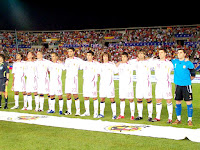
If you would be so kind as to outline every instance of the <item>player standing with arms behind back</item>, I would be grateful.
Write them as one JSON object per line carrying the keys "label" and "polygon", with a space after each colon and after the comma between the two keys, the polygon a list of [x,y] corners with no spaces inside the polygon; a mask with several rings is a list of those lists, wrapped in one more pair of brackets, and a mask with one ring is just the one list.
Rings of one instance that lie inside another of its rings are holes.
{"label": "player standing with arms behind back", "polygon": [[172,105],[172,88],[170,76],[172,69],[173,71],[173,66],[172,62],[166,59],[166,53],[167,53],[165,49],[161,49],[160,51],[159,49],[159,57],[160,59],[153,60],[153,66],[155,71],[156,83],[155,93],[156,101],[156,117],[153,121],[153,122],[160,121],[160,117],[162,108],[162,99],[165,99],[167,102],[168,118],[167,124],[168,123],[172,123],[173,103]]}
{"label": "player standing with arms behind back", "polygon": [[66,70],[65,88],[65,91],[67,99],[67,112],[66,110],[65,115],[71,115],[72,113],[71,108],[72,102],[71,95],[73,95],[75,100],[76,113],[75,116],[80,116],[80,102],[78,94],[78,71],[80,67],[81,63],[82,65],[83,60],[74,56],[75,54],[75,49],[72,47],[67,50],[68,54],[68,58],[65,61],[64,67]]}
{"label": "player standing with arms behind back", "polygon": [[183,98],[187,105],[188,119],[188,125],[190,126],[194,125],[192,123],[193,107],[192,102],[193,98],[192,96],[192,92],[191,79],[192,81],[195,77],[195,71],[193,63],[185,60],[186,52],[184,49],[179,49],[178,52],[178,59],[173,59],[172,62],[174,66],[174,82],[176,86],[175,92],[176,108],[175,107],[177,117],[176,121],[172,124],[181,124],[181,113],[182,107],[181,105],[182,103]]}
{"label": "player standing with arms behind back", "polygon": [[0,54],[0,109],[1,107],[2,92],[4,94],[5,104],[4,109],[8,109],[8,105],[7,107],[8,101],[8,97],[6,89],[8,85],[9,77],[9,70],[7,62],[5,62],[5,56],[2,54]]}
{"label": "player standing with arms behind back", "polygon": [[124,118],[125,104],[125,99],[129,99],[131,115],[131,120],[134,120],[135,105],[134,100],[133,82],[133,65],[131,65],[128,61],[128,53],[124,52],[123,52],[121,56],[122,61],[116,64],[118,68],[119,78],[119,89],[120,107],[120,115],[116,118],[118,119],[122,119]]}
{"label": "player standing with arms behind back", "polygon": [[110,98],[111,103],[111,107],[113,115],[112,119],[116,119],[116,105],[114,97],[115,97],[114,80],[114,74],[117,73],[117,69],[115,64],[111,62],[110,63],[111,58],[110,54],[106,52],[105,51],[102,55],[101,59],[102,63],[100,64],[99,71],[100,77],[99,94],[100,99],[101,97],[100,108],[100,115],[99,113],[98,118],[103,118],[104,116],[105,102],[105,98]]}
{"label": "player standing with arms behind back", "polygon": [[144,50],[139,50],[138,53],[138,57],[139,58],[130,60],[130,62],[134,67],[134,68],[136,71],[136,95],[137,101],[138,117],[134,119],[136,120],[140,120],[143,119],[143,99],[146,99],[147,101],[148,119],[148,121],[152,121],[153,106],[152,101],[152,87],[150,79],[151,73],[151,62],[147,60],[145,60],[145,54],[146,54]]}
{"label": "player standing with arms behind back", "polygon": [[28,104],[27,110],[32,110],[32,97],[31,93],[34,93],[35,98],[35,102],[38,102],[39,97],[37,93],[37,77],[36,72],[37,74],[36,68],[37,70],[36,64],[33,58],[34,56],[33,52],[29,51],[31,52],[28,52],[27,59],[28,59],[25,63],[25,69],[24,73],[25,71],[26,81],[26,89]]}
{"label": "player standing with arms behind back", "polygon": [[21,53],[18,53],[16,56],[17,61],[13,63],[12,74],[13,72],[13,82],[12,87],[14,91],[14,94],[15,106],[10,109],[18,109],[19,107],[19,92],[22,92],[24,96],[24,108],[23,106],[22,110],[25,110],[27,106],[27,100],[26,89],[25,76],[24,72],[25,64],[23,60],[22,62],[23,57]]}
{"label": "player standing with arms behind back", "polygon": [[52,64],[51,62],[49,68],[50,73],[50,77],[49,90],[50,90],[49,94],[51,99],[49,103],[49,109],[48,113],[55,113],[55,95],[57,95],[59,99],[59,112],[60,116],[62,114],[63,106],[63,102],[62,93],[63,95],[62,88],[62,81],[61,79],[62,75],[62,71],[64,67],[62,63],[58,61],[58,54],[54,52],[52,52],[51,55]]}
{"label": "player standing with arms behind back", "polygon": [[81,67],[83,70],[83,80],[84,78],[83,85],[83,93],[85,109],[85,113],[80,116],[90,116],[90,112],[89,107],[90,103],[89,98],[93,98],[94,112],[94,113],[93,117],[96,118],[98,117],[98,107],[97,90],[97,86],[99,63],[93,60],[94,54],[94,52],[90,50],[90,51],[87,52],[87,61],[84,61]]}
{"label": "player standing with arms behind back", "polygon": [[[40,101],[36,102],[36,106],[35,111],[43,111],[44,103],[44,94],[49,94],[49,77],[48,70],[50,65],[50,61],[43,58],[43,53],[42,51],[38,51],[37,54],[37,59],[35,63],[36,63],[37,69],[36,68],[37,72],[37,75],[38,79],[37,77],[38,82],[37,93],[40,95],[39,100]],[[40,105],[40,109],[39,107]]]}

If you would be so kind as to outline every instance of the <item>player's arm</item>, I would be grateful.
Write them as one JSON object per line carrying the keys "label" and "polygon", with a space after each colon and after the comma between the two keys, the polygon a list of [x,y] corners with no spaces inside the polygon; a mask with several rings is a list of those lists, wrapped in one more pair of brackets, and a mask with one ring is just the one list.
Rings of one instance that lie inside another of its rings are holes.
{"label": "player's arm", "polygon": [[190,72],[191,77],[190,77],[192,81],[195,77],[196,73],[196,71],[192,62],[188,61],[188,68]]}
{"label": "player's arm", "polygon": [[196,74],[196,70],[194,69],[189,69],[191,77],[191,81],[192,80],[195,78]]}

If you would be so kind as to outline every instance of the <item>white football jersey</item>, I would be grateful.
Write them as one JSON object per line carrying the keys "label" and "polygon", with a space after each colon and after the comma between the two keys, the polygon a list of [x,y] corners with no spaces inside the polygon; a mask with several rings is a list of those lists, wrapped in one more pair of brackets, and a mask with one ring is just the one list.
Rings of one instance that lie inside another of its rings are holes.
{"label": "white football jersey", "polygon": [[117,68],[115,64],[111,62],[107,62],[109,63],[101,63],[99,66],[100,82],[100,84],[109,84],[113,82],[114,78],[114,74],[118,73],[117,72]]}
{"label": "white football jersey", "polygon": [[25,76],[28,78],[32,78],[36,77],[37,70],[35,69],[37,69],[36,64],[34,61],[26,61],[25,64],[25,70],[24,68]]}
{"label": "white football jersey", "polygon": [[131,65],[132,64],[128,62],[126,63],[120,63],[118,67],[119,78],[119,82],[125,84],[132,84],[133,80],[133,71],[134,67],[135,66]]}
{"label": "white football jersey", "polygon": [[173,69],[173,65],[171,61],[167,60],[162,61],[159,59],[155,59],[157,60],[152,60],[153,67],[155,71],[156,80],[159,81],[167,81],[171,82],[170,76],[171,72]]}
{"label": "white football jersey", "polygon": [[81,63],[82,65],[83,60],[79,58],[75,57],[72,59],[68,58],[65,60],[64,69],[66,69],[66,79],[72,79],[76,76],[78,76],[78,71],[80,67]]}
{"label": "white football jersey", "polygon": [[49,67],[50,75],[50,81],[54,81],[53,80],[60,82],[61,80],[62,75],[62,71],[64,67],[62,63],[57,62],[55,63],[51,62]]}
{"label": "white football jersey", "polygon": [[15,78],[19,78],[17,79],[24,77],[25,75],[24,76],[25,62],[24,61],[18,62],[17,61],[13,63],[12,73],[14,74]]}
{"label": "white football jersey", "polygon": [[129,61],[134,68],[135,71],[136,69],[136,78],[137,82],[140,81],[149,80],[151,75],[151,71],[152,65],[151,61],[147,60],[141,61],[134,59],[133,59]]}
{"label": "white football jersey", "polygon": [[95,81],[96,83],[98,79],[98,75],[97,77],[99,70],[99,62],[93,61],[91,62],[87,61],[83,61],[81,67],[82,70],[83,68],[83,75],[84,81],[87,81],[90,82],[88,81],[93,82]]}
{"label": "white football jersey", "polygon": [[41,60],[37,60],[35,61],[37,69],[36,68],[37,72],[37,77],[40,78],[44,78],[48,79],[48,70],[50,66],[51,62],[49,60],[43,59]]}

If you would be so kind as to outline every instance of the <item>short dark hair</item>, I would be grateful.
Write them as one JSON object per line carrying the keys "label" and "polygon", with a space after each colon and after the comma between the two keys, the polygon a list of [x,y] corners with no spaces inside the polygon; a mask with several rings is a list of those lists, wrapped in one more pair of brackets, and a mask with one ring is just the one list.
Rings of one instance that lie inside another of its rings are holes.
{"label": "short dark hair", "polygon": [[140,51],[139,49],[137,53],[139,53],[144,52],[142,53],[146,54],[146,51],[144,49],[140,49]]}
{"label": "short dark hair", "polygon": [[90,51],[86,52],[92,54],[92,56],[94,56],[94,52],[92,50],[88,50]]}
{"label": "short dark hair", "polygon": [[123,52],[122,55],[126,55],[124,56],[128,57],[128,53],[127,52]]}
{"label": "short dark hair", "polygon": [[74,47],[70,47],[69,49],[68,47],[68,51],[70,49],[74,51],[75,51]]}
{"label": "short dark hair", "polygon": [[179,49],[176,51],[182,50],[185,54],[186,52],[186,50],[184,49]]}
{"label": "short dark hair", "polygon": [[22,60],[24,59],[24,57],[22,53],[17,53],[17,55],[20,55]]}
{"label": "short dark hair", "polygon": [[51,54],[55,54],[58,58],[58,53],[55,52],[51,52]]}
{"label": "short dark hair", "polygon": [[164,48],[160,49],[159,50],[159,51],[163,50],[166,54],[167,52],[168,51]]}
{"label": "short dark hair", "polygon": [[0,58],[1,56],[5,62],[5,55],[4,54],[0,54]]}

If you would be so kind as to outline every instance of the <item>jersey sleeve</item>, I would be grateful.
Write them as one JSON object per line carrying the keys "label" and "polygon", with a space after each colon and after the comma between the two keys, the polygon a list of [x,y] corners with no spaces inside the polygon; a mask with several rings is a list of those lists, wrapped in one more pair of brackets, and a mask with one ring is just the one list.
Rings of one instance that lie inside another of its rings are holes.
{"label": "jersey sleeve", "polygon": [[9,73],[9,66],[7,62],[5,62],[5,69],[6,73]]}
{"label": "jersey sleeve", "polygon": [[12,74],[15,74],[16,70],[16,65],[17,64],[13,63],[12,72]]}
{"label": "jersey sleeve", "polygon": [[194,69],[194,64],[190,61],[188,61],[188,66],[187,64],[188,69]]}

